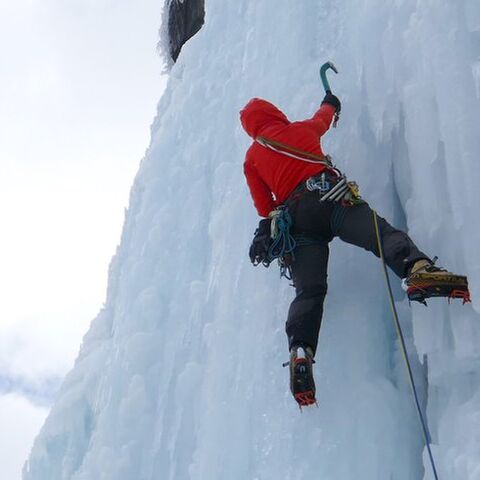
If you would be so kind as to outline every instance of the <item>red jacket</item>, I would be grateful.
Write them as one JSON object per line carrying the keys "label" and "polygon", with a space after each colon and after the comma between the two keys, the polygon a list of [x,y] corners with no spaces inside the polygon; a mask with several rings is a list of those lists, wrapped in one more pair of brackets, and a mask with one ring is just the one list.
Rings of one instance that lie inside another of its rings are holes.
{"label": "red jacket", "polygon": [[[326,165],[310,163],[284,155],[254,142],[247,151],[244,166],[244,171],[255,206],[260,216],[267,217],[270,211],[285,201],[298,184],[311,176],[319,173],[325,169]],[[240,113],[242,126],[249,136],[255,139],[259,136],[282,143],[291,147],[323,157],[323,153],[320,144],[320,137],[329,129],[336,109],[328,104],[323,104],[311,119],[295,122],[290,122],[285,115],[271,103],[254,97],[244,108]]]}

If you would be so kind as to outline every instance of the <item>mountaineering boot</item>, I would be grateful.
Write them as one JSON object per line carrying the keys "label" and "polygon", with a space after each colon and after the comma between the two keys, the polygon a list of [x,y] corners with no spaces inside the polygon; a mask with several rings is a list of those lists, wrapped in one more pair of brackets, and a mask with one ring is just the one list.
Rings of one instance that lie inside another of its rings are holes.
{"label": "mountaineering boot", "polygon": [[414,263],[404,281],[404,286],[407,292],[409,299],[426,304],[425,299],[432,297],[462,298],[464,303],[470,302],[470,295],[466,276],[457,275],[435,266],[436,256],[432,262],[426,259],[421,259]]}
{"label": "mountaineering boot", "polygon": [[316,404],[315,391],[315,385],[313,375],[313,350],[309,347],[294,346],[290,351],[290,360],[289,364],[290,370],[290,387],[292,394],[300,407]]}

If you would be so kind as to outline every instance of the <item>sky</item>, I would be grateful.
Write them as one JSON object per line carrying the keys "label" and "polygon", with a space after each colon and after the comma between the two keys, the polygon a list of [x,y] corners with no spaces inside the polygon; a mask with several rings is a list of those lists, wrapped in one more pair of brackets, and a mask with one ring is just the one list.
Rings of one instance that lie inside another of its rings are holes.
{"label": "sky", "polygon": [[45,418],[62,378],[72,366],[84,334],[105,299],[108,265],[119,241],[130,187],[139,164],[149,143],[150,129],[166,79],[162,74],[162,63],[156,48],[163,0],[0,0],[0,421],[0,463],[4,480],[17,480],[34,438]]}

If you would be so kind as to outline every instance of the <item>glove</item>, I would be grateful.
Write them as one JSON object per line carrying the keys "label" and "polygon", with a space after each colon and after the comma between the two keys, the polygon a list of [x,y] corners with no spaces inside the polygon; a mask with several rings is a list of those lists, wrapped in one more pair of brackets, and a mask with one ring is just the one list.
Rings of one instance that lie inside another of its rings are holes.
{"label": "glove", "polygon": [[335,111],[336,113],[340,113],[341,109],[341,103],[339,99],[329,91],[328,91],[325,96],[322,102],[322,106],[324,104],[328,104],[334,107],[335,107]]}
{"label": "glove", "polygon": [[268,260],[267,256],[271,241],[271,218],[265,218],[260,221],[258,227],[255,232],[253,240],[249,250],[249,254],[251,262],[255,266]]}

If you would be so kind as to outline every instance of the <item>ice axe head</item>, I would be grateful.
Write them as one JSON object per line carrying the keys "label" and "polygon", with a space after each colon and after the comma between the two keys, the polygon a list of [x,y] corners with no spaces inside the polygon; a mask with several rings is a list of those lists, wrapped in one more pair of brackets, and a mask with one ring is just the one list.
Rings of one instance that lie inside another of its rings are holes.
{"label": "ice axe head", "polygon": [[328,69],[332,69],[334,72],[338,74],[338,70],[333,63],[329,61],[325,63],[320,67],[320,75],[323,86],[326,92],[331,92],[331,89],[327,78],[326,73]]}

